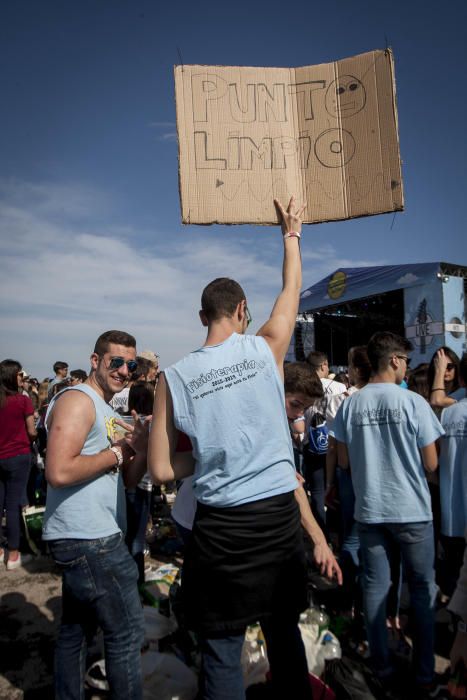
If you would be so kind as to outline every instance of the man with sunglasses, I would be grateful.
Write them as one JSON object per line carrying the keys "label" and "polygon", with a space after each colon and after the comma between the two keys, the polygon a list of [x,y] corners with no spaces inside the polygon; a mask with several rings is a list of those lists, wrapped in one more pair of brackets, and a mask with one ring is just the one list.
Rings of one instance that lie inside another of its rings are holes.
{"label": "man with sunglasses", "polygon": [[434,620],[436,592],[434,577],[434,546],[431,501],[425,472],[435,472],[438,463],[435,441],[445,432],[426,400],[412,391],[401,391],[399,387],[406,373],[412,346],[409,340],[389,332],[380,332],[373,335],[368,344],[367,351],[373,373],[371,380],[365,387],[345,400],[339,409],[333,425],[338,451],[338,462],[341,467],[351,469],[356,501],[354,515],[358,525],[363,572],[362,578],[364,613],[370,651],[377,673],[388,682],[394,671],[389,654],[386,621],[386,604],[390,583],[390,557],[395,548],[400,551],[404,572],[409,586],[413,616],[413,658],[415,686],[412,698],[428,698],[433,689],[434,671]]}
{"label": "man with sunglasses", "polygon": [[[291,441],[285,409],[283,364],[294,328],[302,280],[299,241],[304,207],[297,208],[292,197],[286,210],[276,201],[283,236],[283,285],[270,316],[255,336],[245,334],[251,319],[244,291],[236,281],[222,277],[211,282],[202,292],[200,318],[208,333],[204,345],[165,371],[159,378],[148,456],[148,467],[156,481],[163,482],[194,473],[193,488],[198,503],[190,547],[186,552],[183,571],[184,610],[192,627],[200,634],[203,656],[200,697],[206,700],[240,700],[245,697],[240,659],[246,625],[260,619],[266,639],[275,697],[301,700],[310,696],[306,659],[297,623],[299,614],[307,605],[307,596],[303,541],[298,510],[294,495],[297,485]],[[182,470],[174,464],[179,431],[189,436],[193,448]]]}
{"label": "man with sunglasses", "polygon": [[142,612],[137,586],[138,570],[125,544],[126,512],[124,486],[133,487],[143,476],[146,466],[148,427],[137,422],[129,445],[123,440],[116,442],[115,426],[119,417],[109,404],[110,399],[125,386],[136,367],[136,340],[128,333],[113,330],[102,334],[98,339],[91,357],[91,372],[85,382],[66,389],[54,398],[49,407],[46,419],[48,434],[46,473],[48,486],[43,538],[48,542],[50,550],[63,575],[62,619],[56,650],[55,673],[55,697],[80,700],[84,695],[84,679],[87,645],[99,625],[104,635],[106,672],[111,698],[142,699],[140,652],[144,634]]}

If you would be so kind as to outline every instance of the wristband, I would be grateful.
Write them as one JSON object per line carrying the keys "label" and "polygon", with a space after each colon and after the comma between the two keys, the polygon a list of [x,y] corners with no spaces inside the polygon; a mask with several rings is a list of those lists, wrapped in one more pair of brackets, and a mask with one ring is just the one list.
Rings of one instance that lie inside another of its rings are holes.
{"label": "wristband", "polygon": [[431,393],[438,391],[445,391],[445,388],[433,388],[432,390],[431,388]]}
{"label": "wristband", "polygon": [[108,448],[112,451],[116,457],[116,462],[114,466],[109,469],[109,471],[115,473],[119,471],[123,463],[123,455],[120,449],[116,446],[112,446]]}
{"label": "wristband", "polygon": [[293,231],[283,234],[284,241],[286,238],[295,237],[299,239],[301,238],[301,233],[296,231]]}
{"label": "wristband", "polygon": [[467,633],[467,624],[462,620],[458,620],[457,625],[457,630],[462,633]]}

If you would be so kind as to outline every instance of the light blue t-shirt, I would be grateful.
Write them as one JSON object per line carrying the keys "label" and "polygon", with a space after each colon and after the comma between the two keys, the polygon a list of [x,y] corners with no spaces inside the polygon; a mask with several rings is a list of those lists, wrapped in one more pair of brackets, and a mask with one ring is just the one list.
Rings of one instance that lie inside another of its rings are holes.
{"label": "light blue t-shirt", "polygon": [[457,403],[443,410],[440,420],[445,432],[441,442],[441,448],[439,458],[439,471],[441,506],[441,534],[451,537],[463,537],[467,526],[467,397]]}
{"label": "light blue t-shirt", "polygon": [[419,449],[432,443],[445,432],[426,400],[414,392],[400,390],[399,385],[388,383],[370,383],[343,402],[335,418],[333,427],[336,439],[347,445],[356,500],[354,519],[361,523],[404,522],[423,522],[432,520],[431,502],[424,467]]}
{"label": "light blue t-shirt", "polygon": [[[43,534],[43,540],[72,539],[96,539],[106,537],[126,530],[126,508],[124,488],[121,474],[105,473],[90,479],[67,487],[57,488],[48,485]],[[110,446],[114,437],[114,420],[121,417],[86,383],[65,390],[55,397],[48,410],[46,421],[56,402],[67,391],[81,391],[91,398],[94,404],[96,418],[81,452],[82,455],[94,455]]]}
{"label": "light blue t-shirt", "polygon": [[192,443],[195,466],[193,485],[196,499],[204,504],[219,507],[230,507],[292,491],[297,488],[292,447],[285,409],[284,388],[272,352],[263,337],[234,334],[221,344],[200,348],[166,370],[165,374],[173,402],[175,427],[189,436]]}

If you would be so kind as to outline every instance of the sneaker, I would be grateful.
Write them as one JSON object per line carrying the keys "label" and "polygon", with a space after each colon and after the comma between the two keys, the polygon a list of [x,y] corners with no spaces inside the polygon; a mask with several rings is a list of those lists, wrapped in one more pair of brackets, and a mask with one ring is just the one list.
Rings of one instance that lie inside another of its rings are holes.
{"label": "sneaker", "polygon": [[6,564],[7,571],[15,570],[22,567],[26,563],[30,562],[32,560],[32,556],[27,554],[23,554],[19,553],[17,558],[13,560],[9,557]]}

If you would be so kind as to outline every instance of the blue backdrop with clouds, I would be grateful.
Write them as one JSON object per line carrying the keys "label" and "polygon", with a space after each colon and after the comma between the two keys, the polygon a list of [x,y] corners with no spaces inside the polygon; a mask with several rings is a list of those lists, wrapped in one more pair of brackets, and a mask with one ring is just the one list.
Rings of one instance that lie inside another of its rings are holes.
{"label": "blue backdrop with clouds", "polygon": [[365,0],[285,3],[274,0],[160,3],[155,0],[18,0],[0,5],[0,66],[2,93],[0,141],[0,232],[2,247],[0,266],[0,358],[18,358],[28,371],[43,379],[57,358],[86,369],[94,340],[102,331],[116,326],[135,334],[140,349],[150,348],[159,353],[164,367],[203,342],[203,331],[197,318],[201,288],[215,276],[234,276],[246,289],[256,328],[265,320],[280,284],[281,243],[278,229],[267,227],[183,227],[180,218],[173,73],[174,63],[276,66],[295,66],[323,63],[390,45],[394,49],[406,212],[398,214],[306,227],[302,242],[305,287],[340,267],[442,260],[467,264],[465,209],[467,194],[466,158],[467,5],[466,0],[371,2]]}

